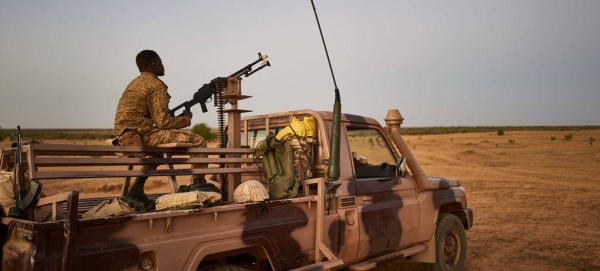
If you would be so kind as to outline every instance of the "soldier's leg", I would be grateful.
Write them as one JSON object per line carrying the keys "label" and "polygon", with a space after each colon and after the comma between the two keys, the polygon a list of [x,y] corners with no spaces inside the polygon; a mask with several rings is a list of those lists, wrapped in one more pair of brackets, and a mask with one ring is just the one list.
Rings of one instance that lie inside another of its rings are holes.
{"label": "soldier's leg", "polygon": [[[128,191],[127,196],[135,199],[143,203],[151,210],[154,206],[155,202],[147,197],[144,190],[145,183],[149,177],[146,176],[140,176],[135,179],[133,184]],[[165,135],[156,134],[149,138],[147,134],[142,136],[143,145],[148,147],[148,139],[152,139],[154,143],[160,141],[155,139],[165,138]],[[142,170],[153,170],[157,169],[158,165],[152,164],[142,164]],[[162,143],[159,143],[155,145],[152,145],[155,146]]]}
{"label": "soldier's leg", "polygon": [[[144,146],[158,146],[159,144],[170,143],[192,143],[193,147],[197,147],[204,148],[207,146],[206,141],[202,136],[187,131],[181,130],[172,129],[168,130],[160,130],[149,135],[144,136]],[[201,168],[207,168],[209,164],[193,164],[191,167],[192,169]],[[195,174],[193,178],[204,182],[204,174]],[[209,157],[205,154],[194,154],[189,157],[198,158],[204,158]]]}
{"label": "soldier's leg", "polygon": [[[202,148],[206,148],[207,146],[206,140],[202,136],[186,131],[179,130],[175,130],[175,137],[176,141],[174,142],[179,142],[192,143],[194,147]],[[192,184],[204,183],[207,181],[204,179],[205,175],[203,174],[195,174],[192,178]],[[193,169],[203,168],[207,168],[209,164],[192,164],[191,167]],[[209,156],[205,154],[193,154],[189,157],[196,158],[205,158]]]}
{"label": "soldier's leg", "polygon": [[127,196],[135,199],[145,204],[147,209],[148,210],[153,209],[155,204],[155,202],[147,197],[147,196],[144,191],[144,187],[145,183],[148,178],[147,176],[143,176],[139,177],[136,177],[135,181],[131,187],[128,191]]}
{"label": "soldier's leg", "polygon": [[[147,197],[144,191],[144,185],[148,178],[147,176],[140,176],[135,179],[133,184],[128,191],[127,196],[135,199],[139,201],[144,203],[148,209],[154,209],[155,202]],[[142,170],[155,170],[159,165],[148,165],[144,164],[146,165],[142,165]]]}
{"label": "soldier's leg", "polygon": [[[144,191],[144,185],[148,178],[147,176],[140,176],[135,179],[133,184],[129,190],[126,196],[139,200],[137,201],[143,202],[146,206],[150,206],[154,207],[155,202],[147,197]],[[142,164],[142,170],[153,170],[157,169],[158,165],[152,164]]]}

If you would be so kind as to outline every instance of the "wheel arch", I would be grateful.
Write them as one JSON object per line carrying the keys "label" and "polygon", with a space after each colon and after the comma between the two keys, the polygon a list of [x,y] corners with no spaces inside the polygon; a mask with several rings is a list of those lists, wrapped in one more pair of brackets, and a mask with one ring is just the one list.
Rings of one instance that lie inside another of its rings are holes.
{"label": "wheel arch", "polygon": [[251,239],[254,239],[251,244],[247,243],[248,239],[244,240],[238,238],[198,244],[195,249],[191,252],[186,265],[188,271],[195,271],[204,263],[211,260],[219,259],[223,259],[230,256],[234,256],[244,254],[249,254],[258,259],[265,259],[273,266],[277,264],[277,259],[271,259],[271,255],[275,255],[271,244],[267,238],[263,236],[258,236]]}
{"label": "wheel arch", "polygon": [[433,223],[436,224],[436,228],[434,228],[433,233],[430,239],[426,242],[427,248],[423,251],[416,254],[410,256],[410,259],[417,262],[430,263],[435,263],[436,258],[435,245],[435,235],[437,228],[437,223],[438,219],[442,214],[447,213],[452,214],[458,217],[461,221],[466,230],[468,228],[469,222],[464,212],[460,211],[463,210],[462,201],[460,198],[447,198],[437,201],[435,206],[438,206],[437,212],[433,218]]}
{"label": "wheel arch", "polygon": [[[452,213],[454,212],[442,212],[440,208],[437,216],[435,229],[431,239],[426,242],[427,248],[421,252],[410,256],[410,260],[424,263],[425,270],[443,270],[435,267],[440,265],[439,256],[435,253],[439,242],[435,239],[439,237],[438,227],[442,226],[441,231],[445,233],[451,222],[447,222],[450,217],[455,217],[452,219],[458,219],[454,225],[462,224],[466,223],[457,215],[465,212]],[[464,257],[466,257],[466,248],[467,242],[465,232],[463,229],[461,234],[457,235],[462,235],[460,243],[462,258],[457,260],[461,267],[464,263]],[[452,210],[457,206],[450,204],[444,210]],[[438,239],[442,240],[443,238]]]}
{"label": "wheel arch", "polygon": [[454,215],[458,217],[461,221],[465,229],[466,230],[470,228],[472,224],[466,212],[464,212],[465,209],[460,198],[450,198],[439,201],[440,206],[438,212],[435,218],[435,222],[442,213],[449,213]]}

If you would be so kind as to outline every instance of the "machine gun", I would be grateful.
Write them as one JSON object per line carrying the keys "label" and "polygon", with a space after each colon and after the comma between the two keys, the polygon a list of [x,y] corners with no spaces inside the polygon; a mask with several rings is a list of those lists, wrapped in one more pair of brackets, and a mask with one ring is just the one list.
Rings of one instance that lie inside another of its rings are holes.
{"label": "machine gun", "polygon": [[[185,110],[190,111],[190,108],[196,104],[200,104],[203,113],[209,112],[206,106],[206,102],[210,99],[213,99],[213,95],[215,95],[224,88],[227,87],[227,81],[229,77],[235,77],[239,79],[242,75],[248,77],[258,71],[262,69],[266,66],[270,66],[270,62],[267,59],[267,55],[262,55],[259,51],[258,55],[259,59],[251,63],[234,73],[227,77],[218,77],[214,79],[209,83],[204,85],[194,94],[192,99],[183,103],[172,109],[170,111],[171,116],[175,116],[175,112],[181,108],[185,108]],[[262,61],[262,65],[253,71],[252,67],[256,64]]]}
{"label": "machine gun", "polygon": [[27,209],[29,209],[34,201],[38,198],[42,188],[42,184],[37,181],[32,181],[29,192],[26,191],[24,169],[23,169],[21,153],[22,151],[20,125],[15,133],[17,137],[17,144],[15,154],[14,177],[16,190],[16,207],[11,207],[7,216],[20,219],[27,219],[28,217]]}
{"label": "machine gun", "polygon": [[[267,66],[271,66],[269,61],[267,61],[267,55],[262,55],[259,51],[257,60],[245,66],[227,77],[218,77],[214,79],[209,83],[204,85],[194,94],[192,99],[183,103],[176,107],[170,110],[170,115],[174,117],[176,111],[183,107],[190,112],[190,108],[196,104],[201,104],[202,112],[206,113],[208,110],[205,103],[210,99],[214,100],[214,105],[217,107],[219,139],[219,148],[226,148],[228,139],[227,133],[227,129],[225,125],[225,116],[224,105],[226,101],[223,94],[224,90],[228,85],[228,81],[232,78],[241,79],[241,76],[248,77]],[[227,188],[227,178],[226,174],[219,174],[219,178],[221,182],[221,188]],[[227,189],[221,189],[222,198],[227,199],[228,197]],[[262,65],[253,71],[253,66],[262,61]],[[226,154],[220,154],[219,157],[224,158]],[[225,164],[219,164],[221,168],[225,167]],[[183,113],[179,115],[180,117]]]}

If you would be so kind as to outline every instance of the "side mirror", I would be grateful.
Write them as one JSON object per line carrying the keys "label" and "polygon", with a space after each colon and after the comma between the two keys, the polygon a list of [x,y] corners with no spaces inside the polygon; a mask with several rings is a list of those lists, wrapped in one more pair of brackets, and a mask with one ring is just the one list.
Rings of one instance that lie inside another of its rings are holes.
{"label": "side mirror", "polygon": [[404,157],[399,157],[397,161],[397,169],[398,177],[404,177],[406,173],[405,171],[406,167],[406,161]]}

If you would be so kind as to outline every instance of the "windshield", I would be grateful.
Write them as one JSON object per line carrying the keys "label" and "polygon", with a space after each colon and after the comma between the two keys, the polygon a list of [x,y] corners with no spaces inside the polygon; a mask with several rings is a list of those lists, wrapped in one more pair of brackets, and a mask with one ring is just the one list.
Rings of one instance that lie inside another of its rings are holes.
{"label": "windshield", "polygon": [[396,159],[387,142],[378,130],[367,128],[352,128],[348,127],[348,134],[349,142],[352,154],[355,161],[355,165],[380,165],[383,163],[387,163],[391,165],[395,165]]}

